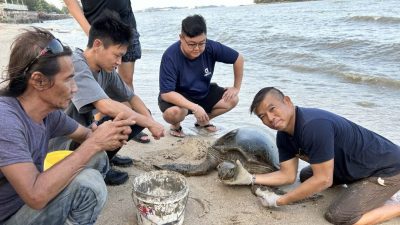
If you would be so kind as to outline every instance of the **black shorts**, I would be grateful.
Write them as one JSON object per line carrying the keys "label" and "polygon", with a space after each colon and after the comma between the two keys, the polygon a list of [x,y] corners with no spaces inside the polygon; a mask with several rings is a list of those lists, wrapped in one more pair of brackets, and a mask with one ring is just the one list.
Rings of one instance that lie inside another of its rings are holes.
{"label": "black shorts", "polygon": [[[190,97],[183,94],[182,95],[188,100],[192,102],[201,106],[207,113],[211,113],[212,110],[215,105],[221,100],[223,95],[226,90],[225,88],[220,87],[215,83],[211,83],[210,86],[208,95],[205,98],[201,99],[194,99]],[[158,104],[161,111],[163,112],[174,105],[161,99],[161,95],[158,98]],[[192,114],[192,110],[189,110],[188,114]]]}
{"label": "black shorts", "polygon": [[141,45],[139,40],[140,34],[135,30],[137,29],[132,28],[132,33],[133,33],[130,45],[129,45],[126,53],[122,58],[122,62],[133,62],[141,58]]}

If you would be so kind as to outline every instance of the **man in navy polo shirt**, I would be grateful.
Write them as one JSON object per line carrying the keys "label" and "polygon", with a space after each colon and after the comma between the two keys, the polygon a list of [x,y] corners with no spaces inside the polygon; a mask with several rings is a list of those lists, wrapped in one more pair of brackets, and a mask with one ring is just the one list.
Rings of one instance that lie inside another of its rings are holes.
{"label": "man in navy polo shirt", "polygon": [[[242,83],[244,59],[238,52],[220,43],[207,38],[207,30],[204,18],[200,15],[193,15],[185,18],[182,22],[182,26],[180,40],[171,45],[164,53],[161,60],[159,82],[160,86],[159,107],[163,113],[163,117],[167,122],[171,124],[170,135],[178,137],[185,137],[180,124],[188,114],[194,114],[197,121],[194,126],[204,129],[209,132],[214,132],[218,129],[210,122],[211,119],[229,111],[236,106],[239,100],[238,95]],[[215,62],[221,62],[229,64],[233,64],[234,78],[234,82],[233,87],[222,88],[215,83],[211,83],[211,79],[214,73]]]}
{"label": "man in navy polo shirt", "polygon": [[400,147],[387,139],[338,115],[320,109],[299,107],[294,105],[289,98],[276,88],[268,87],[260,90],[256,95],[249,110],[258,116],[266,126],[277,131],[277,145],[279,150],[280,170],[272,173],[251,175],[238,163],[239,169],[238,175],[232,180],[224,183],[233,185],[258,184],[273,186],[278,186],[294,183],[296,179],[299,158],[309,162],[310,166],[303,168],[300,173],[301,185],[284,195],[278,195],[272,192],[256,190],[256,194],[260,197],[263,205],[269,207],[282,206],[305,198],[311,195],[324,190],[334,184],[347,184],[348,188],[343,189],[343,193],[334,200],[325,214],[325,219],[334,224],[377,224],[400,215],[400,203],[396,201],[389,201],[394,194],[400,190]]}

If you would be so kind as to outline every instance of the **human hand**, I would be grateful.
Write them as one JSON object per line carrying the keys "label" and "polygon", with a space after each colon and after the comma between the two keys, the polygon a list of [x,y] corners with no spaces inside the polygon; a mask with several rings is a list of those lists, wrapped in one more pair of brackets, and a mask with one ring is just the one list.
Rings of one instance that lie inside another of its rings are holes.
{"label": "human hand", "polygon": [[117,114],[117,115],[113,120],[113,122],[116,122],[116,125],[119,126],[124,127],[125,125],[125,129],[122,132],[122,134],[129,135],[131,132],[131,128],[129,127],[137,123],[136,122],[136,121],[130,117],[126,116],[126,114],[122,112],[121,112]]}
{"label": "human hand", "polygon": [[228,180],[222,180],[223,183],[229,185],[249,185],[253,183],[253,176],[244,168],[239,160],[236,161],[237,167],[237,171],[235,175],[232,179]]}
{"label": "human hand", "polygon": [[98,122],[97,121],[93,122],[88,128],[92,131],[90,132],[94,132],[97,128],[98,126]]}
{"label": "human hand", "polygon": [[153,125],[152,125],[149,127],[148,128],[154,138],[154,139],[158,140],[162,137],[164,137],[164,129],[163,125],[162,125],[159,123],[155,121],[154,121]]}
{"label": "human hand", "polygon": [[226,102],[230,100],[235,97],[237,97],[239,93],[239,89],[238,89],[234,87],[228,87],[224,93],[222,97]]}
{"label": "human hand", "polygon": [[195,105],[197,106],[192,110],[193,114],[194,115],[196,119],[198,124],[208,124],[209,120],[208,114],[207,113],[204,109],[204,108],[199,105]]}
{"label": "human hand", "polygon": [[255,193],[259,198],[261,202],[262,205],[266,207],[273,208],[274,208],[278,207],[277,202],[277,201],[281,196],[282,195],[278,195],[271,191],[267,190],[262,191],[259,187],[255,192]]}
{"label": "human hand", "polygon": [[92,125],[92,132],[88,140],[90,142],[100,150],[111,150],[116,149],[127,143],[128,136],[131,132],[130,126],[135,124],[135,121],[127,119],[122,119],[123,117],[122,113],[119,113],[113,121],[110,120],[105,122],[98,126],[96,125]]}

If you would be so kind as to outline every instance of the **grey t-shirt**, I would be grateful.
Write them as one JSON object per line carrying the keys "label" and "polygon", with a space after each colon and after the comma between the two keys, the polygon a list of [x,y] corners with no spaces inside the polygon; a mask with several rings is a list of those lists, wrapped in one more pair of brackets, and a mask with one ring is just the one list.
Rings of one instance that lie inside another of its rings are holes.
{"label": "grey t-shirt", "polygon": [[[41,173],[43,170],[43,162],[48,150],[48,145],[49,139],[58,136],[68,135],[74,132],[77,128],[78,124],[64,113],[59,110],[51,112],[48,116],[44,118],[43,123],[36,123],[28,116],[16,98],[10,97],[0,97],[0,169],[5,166],[17,163],[32,162]],[[14,214],[24,203],[0,170],[0,223],[10,216]]]}
{"label": "grey t-shirt", "polygon": [[[72,55],[75,72],[75,80],[78,87],[78,90],[65,112],[83,126],[89,126],[93,121],[93,112],[95,109],[93,103],[100,100],[110,98],[116,101],[121,102],[129,101],[134,96],[134,92],[126,85],[114,69],[110,74],[103,70],[96,72],[91,71],[86,59],[83,54],[83,50],[77,48]],[[70,149],[70,140],[66,137],[61,137],[51,140],[50,149]]]}
{"label": "grey t-shirt", "polygon": [[102,99],[111,98],[119,102],[128,101],[134,96],[134,92],[124,83],[115,70],[113,70],[110,74],[103,70],[100,70],[100,72],[92,72],[85,58],[81,49],[75,49],[73,56],[73,61],[75,72],[75,80],[77,84],[78,88],[77,92],[74,96],[72,100],[73,105],[74,105],[79,113],[86,113],[91,111],[96,108],[92,103]]}

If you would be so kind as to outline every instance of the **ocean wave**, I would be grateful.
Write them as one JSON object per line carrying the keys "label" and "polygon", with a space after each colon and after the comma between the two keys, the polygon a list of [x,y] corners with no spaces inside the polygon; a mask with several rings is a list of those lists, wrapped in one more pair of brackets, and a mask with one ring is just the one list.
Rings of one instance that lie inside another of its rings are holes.
{"label": "ocean wave", "polygon": [[337,39],[335,40],[327,40],[323,42],[318,43],[326,49],[339,49],[353,47],[358,47],[367,46],[371,44],[371,42],[367,40],[353,39],[343,39],[339,40]]}
{"label": "ocean wave", "polygon": [[400,80],[395,79],[381,76],[363,74],[355,72],[347,71],[349,72],[337,72],[336,75],[352,83],[359,83],[371,85],[397,89],[400,88]]}
{"label": "ocean wave", "polygon": [[373,108],[378,106],[376,103],[367,101],[358,101],[354,103],[362,107],[367,108]]}
{"label": "ocean wave", "polygon": [[350,83],[360,84],[364,84],[374,86],[384,87],[394,89],[400,89],[400,80],[392,78],[386,77],[383,75],[372,75],[364,74],[347,70],[345,65],[337,64],[332,64],[326,63],[325,65],[313,66],[302,65],[298,64],[282,65],[275,65],[277,66],[289,69],[289,70],[300,73],[321,74],[325,74],[336,77]]}
{"label": "ocean wave", "polygon": [[377,16],[353,16],[349,18],[346,19],[350,21],[361,22],[369,22],[385,24],[400,24],[400,18],[398,17]]}

